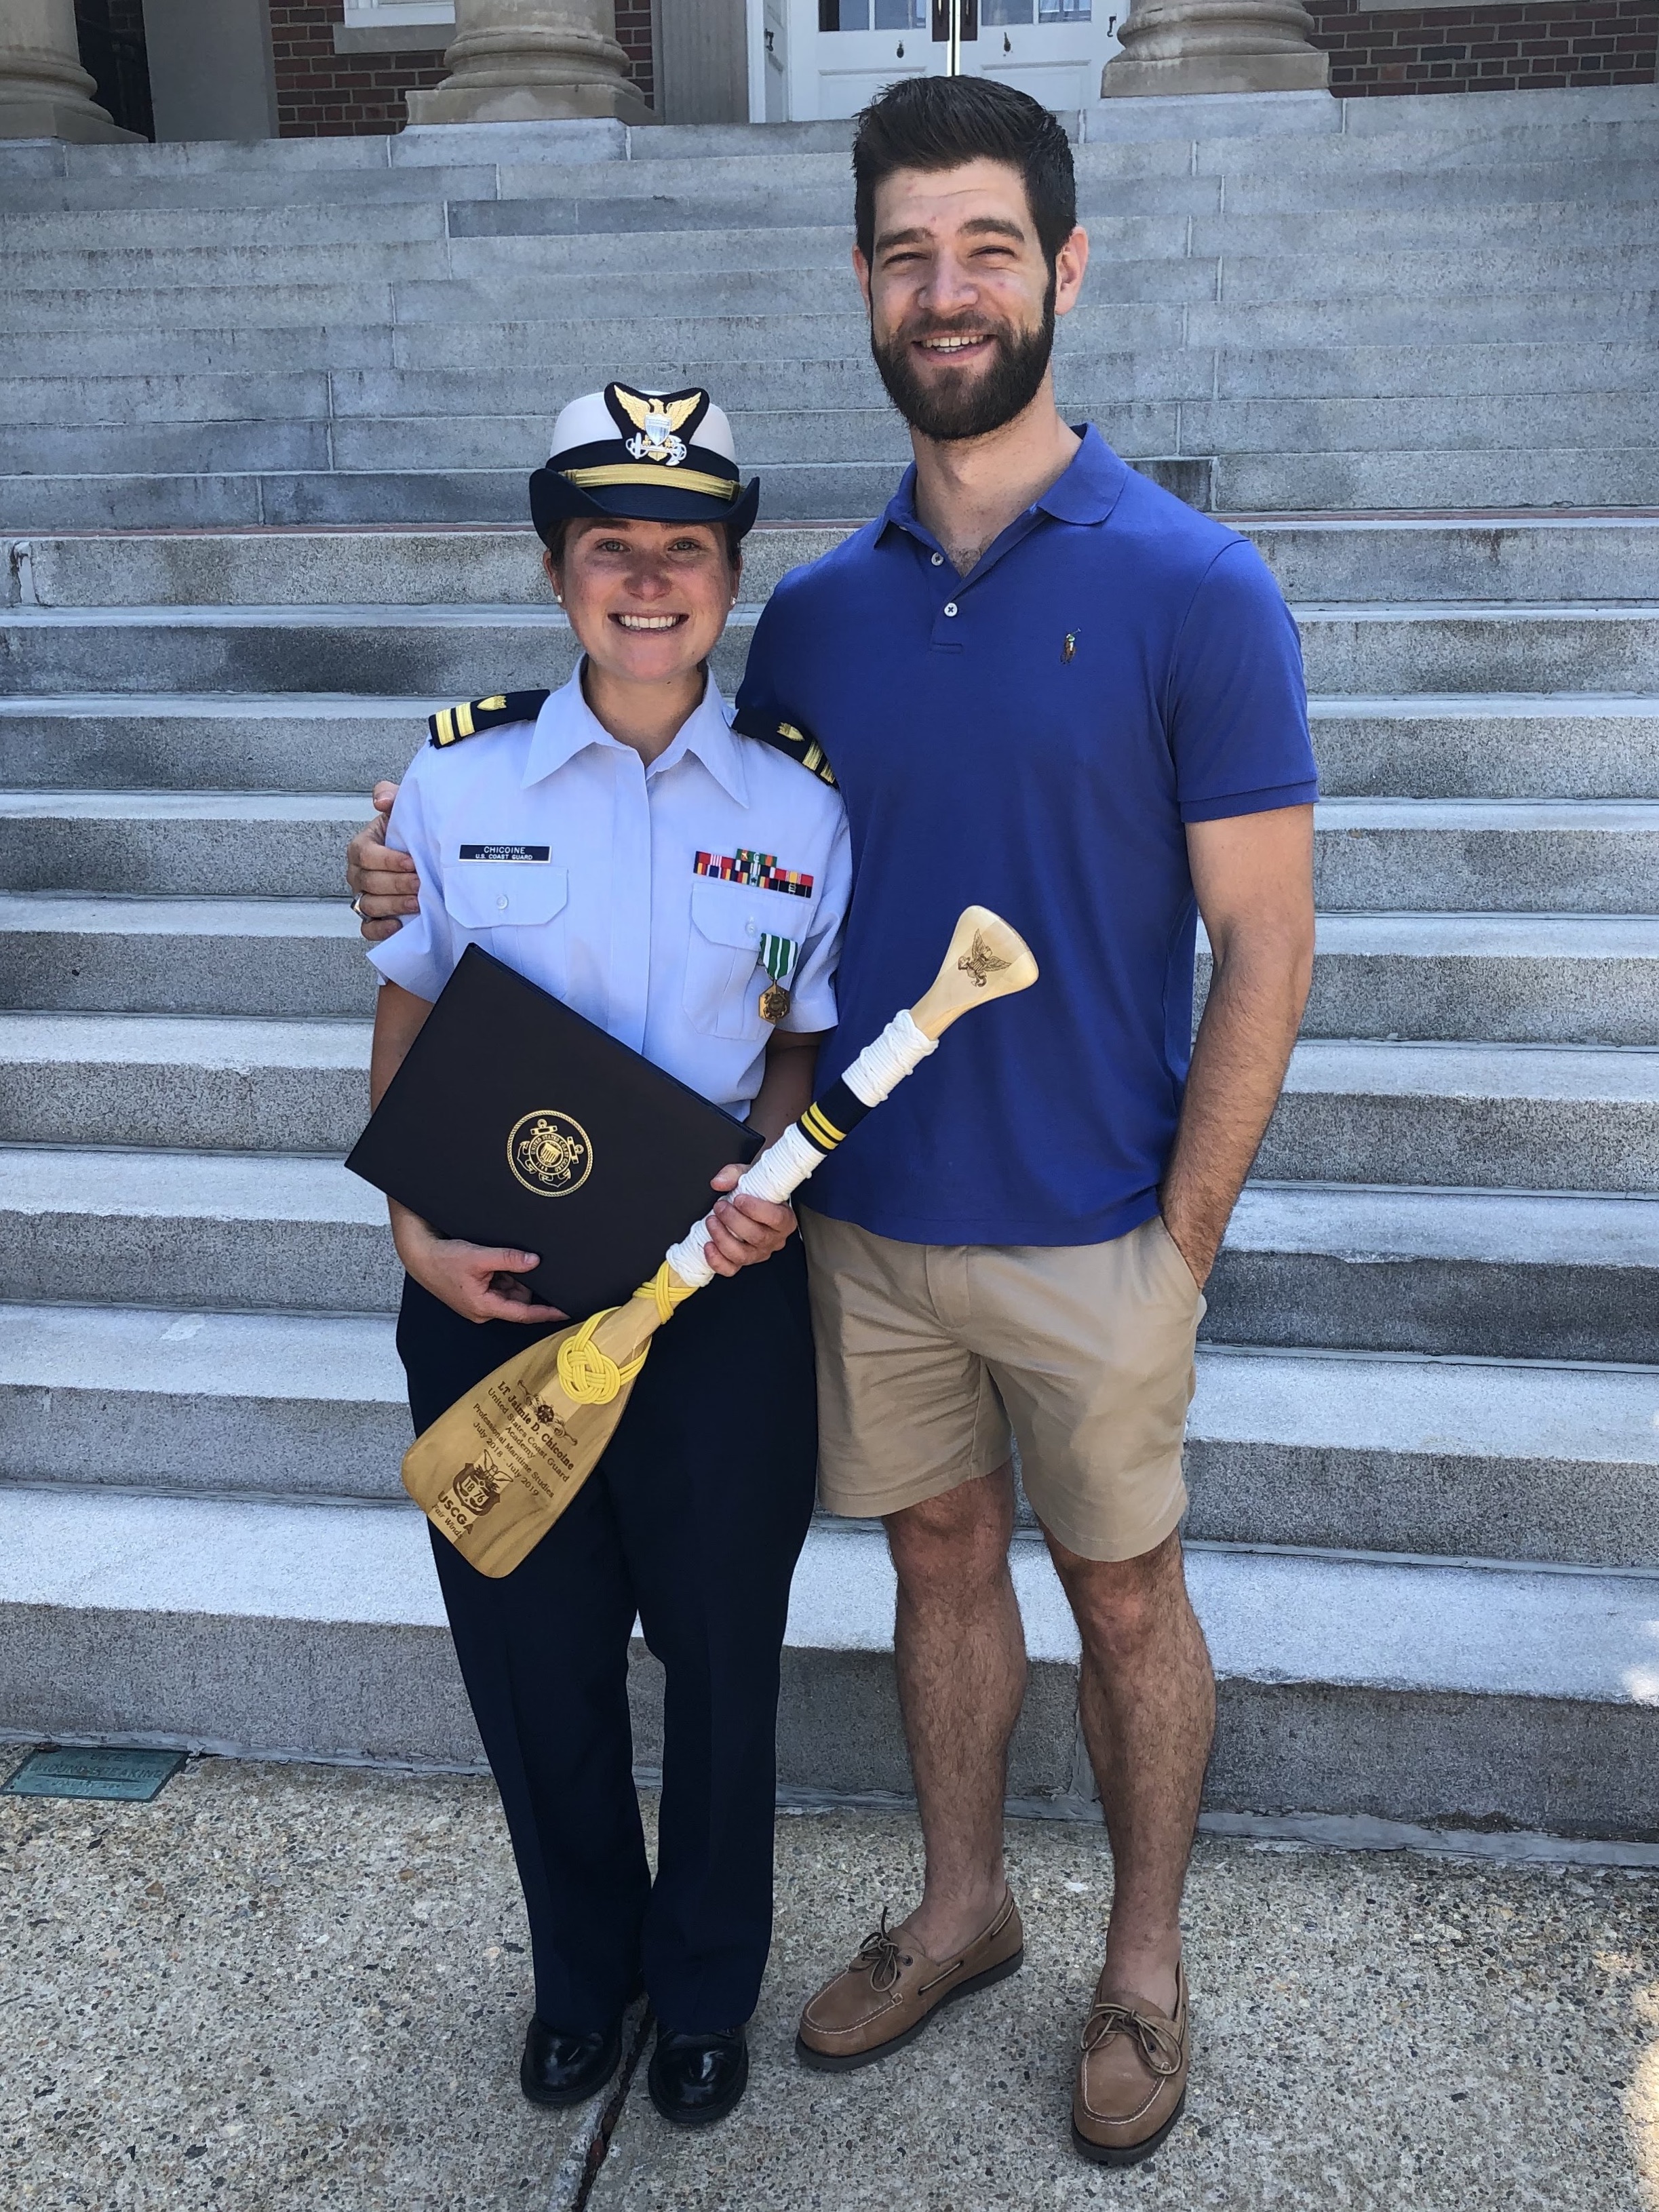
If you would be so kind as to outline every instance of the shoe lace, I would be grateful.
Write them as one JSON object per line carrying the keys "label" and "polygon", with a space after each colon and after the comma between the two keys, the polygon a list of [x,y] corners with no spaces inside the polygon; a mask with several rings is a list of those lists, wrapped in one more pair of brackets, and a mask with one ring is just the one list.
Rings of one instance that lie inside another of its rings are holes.
{"label": "shoe lace", "polygon": [[1115,2000],[1102,2000],[1094,2004],[1083,2029],[1082,2045],[1085,2054],[1095,2051],[1114,2033],[1129,2034],[1138,2044],[1142,2056],[1152,2074],[1161,2079],[1169,2079],[1179,2071],[1182,2061],[1181,2045],[1171,2024],[1162,2018],[1150,2016],[1132,2005]]}
{"label": "shoe lace", "polygon": [[902,1954],[898,1941],[889,1929],[887,1911],[884,1907],[878,1928],[865,1938],[855,1956],[854,1964],[868,1970],[873,1989],[883,1991],[890,1990],[896,1983],[902,1966],[909,1962]]}

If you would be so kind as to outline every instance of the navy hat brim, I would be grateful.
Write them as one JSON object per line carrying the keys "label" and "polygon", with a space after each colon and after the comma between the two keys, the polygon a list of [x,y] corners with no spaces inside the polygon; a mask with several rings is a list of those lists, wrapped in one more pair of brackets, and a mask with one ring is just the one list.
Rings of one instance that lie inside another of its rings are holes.
{"label": "navy hat brim", "polygon": [[665,469],[658,482],[590,488],[579,487],[560,471],[544,465],[532,475],[529,484],[532,520],[537,532],[546,544],[554,526],[574,519],[624,519],[718,524],[744,536],[754,524],[758,509],[759,482],[756,477],[731,501],[675,483]]}

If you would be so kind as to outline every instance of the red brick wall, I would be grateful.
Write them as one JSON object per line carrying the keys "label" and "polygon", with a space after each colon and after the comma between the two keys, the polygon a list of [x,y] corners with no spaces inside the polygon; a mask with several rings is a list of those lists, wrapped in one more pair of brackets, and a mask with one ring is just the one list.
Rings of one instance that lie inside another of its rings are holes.
{"label": "red brick wall", "polygon": [[[344,0],[270,0],[280,136],[382,135],[402,130],[407,119],[404,94],[411,88],[433,87],[445,77],[441,51],[416,47],[400,52],[335,53],[332,27],[343,21]],[[651,0],[616,0],[617,38],[630,58],[630,76],[648,102],[652,98]]]}
{"label": "red brick wall", "polygon": [[1330,90],[1345,96],[1541,88],[1654,82],[1659,46],[1659,0],[1509,0],[1503,6],[1426,8],[1403,12],[1367,12],[1361,0],[1307,0],[1316,20],[1315,42],[1331,54]]}

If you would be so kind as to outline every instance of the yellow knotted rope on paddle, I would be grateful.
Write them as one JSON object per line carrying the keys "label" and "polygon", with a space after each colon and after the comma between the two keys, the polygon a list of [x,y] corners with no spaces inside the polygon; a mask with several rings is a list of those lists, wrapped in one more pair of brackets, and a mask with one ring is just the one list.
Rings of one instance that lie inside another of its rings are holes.
{"label": "yellow knotted rope on paddle", "polygon": [[[649,1347],[648,1343],[633,1359],[620,1364],[591,1340],[599,1323],[620,1308],[612,1308],[593,1315],[560,1346],[557,1363],[558,1379],[567,1395],[579,1404],[609,1404],[642,1370]],[[670,1281],[670,1267],[665,1261],[651,1279],[633,1293],[634,1297],[654,1299],[659,1322],[666,1322],[677,1307],[693,1294],[696,1286]]]}

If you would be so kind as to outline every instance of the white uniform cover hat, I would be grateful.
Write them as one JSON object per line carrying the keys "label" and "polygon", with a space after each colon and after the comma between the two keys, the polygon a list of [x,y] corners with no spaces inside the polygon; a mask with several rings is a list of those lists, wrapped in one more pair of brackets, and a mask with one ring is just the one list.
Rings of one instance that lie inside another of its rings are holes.
{"label": "white uniform cover hat", "polygon": [[556,420],[549,460],[529,479],[532,521],[545,542],[560,523],[574,518],[626,517],[663,521],[720,522],[744,534],[754,521],[758,502],[758,479],[741,486],[729,419],[700,387],[662,393],[613,382],[566,405]]}

